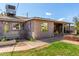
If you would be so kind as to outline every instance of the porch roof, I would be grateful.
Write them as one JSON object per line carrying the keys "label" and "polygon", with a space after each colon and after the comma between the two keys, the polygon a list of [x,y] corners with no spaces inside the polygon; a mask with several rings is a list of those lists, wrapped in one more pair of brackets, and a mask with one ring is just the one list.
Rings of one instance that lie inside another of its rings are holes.
{"label": "porch roof", "polygon": [[31,18],[30,16],[30,18],[19,16],[11,17],[5,16],[1,16],[0,14],[0,21],[4,21],[17,22],[25,22],[31,20],[40,20],[47,21],[51,21],[57,23],[62,23],[71,24],[73,23],[62,21],[58,21],[54,19],[46,18],[37,17],[33,17]]}

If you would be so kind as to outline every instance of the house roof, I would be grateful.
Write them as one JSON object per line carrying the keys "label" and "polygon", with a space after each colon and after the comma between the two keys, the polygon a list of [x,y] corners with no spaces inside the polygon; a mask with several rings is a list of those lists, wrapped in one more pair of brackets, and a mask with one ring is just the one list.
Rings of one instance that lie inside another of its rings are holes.
{"label": "house roof", "polygon": [[13,17],[5,16],[1,16],[0,14],[0,21],[6,21],[17,22],[24,22],[28,20],[28,18],[19,16]]}
{"label": "house roof", "polygon": [[36,17],[30,18],[33,20],[36,20],[34,19],[39,20],[50,21],[57,23],[64,23],[69,24],[73,24],[73,23],[62,21],[57,21],[56,19],[44,18]]}
{"label": "house roof", "polygon": [[30,20],[41,20],[48,21],[52,21],[58,23],[68,23],[69,25],[69,22],[59,21],[58,21],[54,19],[45,18],[37,17],[33,17],[31,18],[30,16],[30,18],[18,16],[12,17],[7,16],[3,15],[0,15],[0,21],[5,21],[18,22],[24,22]]}

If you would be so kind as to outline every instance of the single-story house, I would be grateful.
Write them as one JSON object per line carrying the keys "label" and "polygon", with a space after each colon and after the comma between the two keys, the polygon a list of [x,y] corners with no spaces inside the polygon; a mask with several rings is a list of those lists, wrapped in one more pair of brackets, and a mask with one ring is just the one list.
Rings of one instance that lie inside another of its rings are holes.
{"label": "single-story house", "polygon": [[70,33],[71,29],[70,31],[70,25],[71,23],[66,22],[62,21],[58,21],[51,19],[36,17],[30,18],[17,16],[13,17],[5,16],[0,16],[0,38],[5,37],[13,39],[18,38],[23,39],[30,38],[34,38],[35,40],[35,38],[39,39],[40,38],[53,37],[55,35],[59,34]]}

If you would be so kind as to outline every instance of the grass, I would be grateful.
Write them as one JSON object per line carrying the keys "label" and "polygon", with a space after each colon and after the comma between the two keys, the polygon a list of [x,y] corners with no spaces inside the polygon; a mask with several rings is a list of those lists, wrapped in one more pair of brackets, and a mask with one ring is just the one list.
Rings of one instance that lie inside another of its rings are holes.
{"label": "grass", "polygon": [[[71,44],[58,41],[51,43],[51,45],[45,48],[37,50],[38,49],[33,49],[26,51],[15,52],[14,51],[13,56],[79,56],[79,45],[75,45]],[[1,53],[0,55],[3,56],[10,56],[11,54],[11,52],[7,53]]]}

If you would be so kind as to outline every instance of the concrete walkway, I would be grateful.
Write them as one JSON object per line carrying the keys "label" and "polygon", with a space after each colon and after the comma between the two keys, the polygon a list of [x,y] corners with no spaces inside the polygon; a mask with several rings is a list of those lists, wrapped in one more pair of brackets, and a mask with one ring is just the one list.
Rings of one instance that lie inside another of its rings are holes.
{"label": "concrete walkway", "polygon": [[37,41],[32,42],[34,41],[29,41],[19,42],[15,45],[3,47],[0,47],[0,53],[6,52],[19,51],[28,50],[34,48],[38,48],[46,45],[50,45],[46,42],[42,42],[44,41],[35,40]]}
{"label": "concrete walkway", "polygon": [[52,42],[58,40],[60,40],[64,37],[60,36],[56,36],[51,38],[46,38],[33,41],[27,41],[19,42],[15,45],[12,46],[0,47],[0,53],[9,52],[15,51],[19,51],[28,50],[34,48],[38,48],[42,47],[47,46]]}

